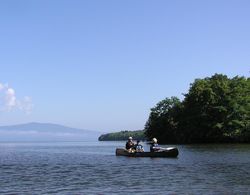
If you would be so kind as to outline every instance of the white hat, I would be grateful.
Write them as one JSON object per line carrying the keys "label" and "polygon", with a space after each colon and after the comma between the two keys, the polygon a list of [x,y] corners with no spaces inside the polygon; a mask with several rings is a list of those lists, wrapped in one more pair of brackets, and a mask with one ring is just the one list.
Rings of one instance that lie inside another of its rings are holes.
{"label": "white hat", "polygon": [[132,137],[127,138],[130,140],[132,140]]}
{"label": "white hat", "polygon": [[157,143],[157,139],[155,138],[154,138],[151,140],[155,143]]}

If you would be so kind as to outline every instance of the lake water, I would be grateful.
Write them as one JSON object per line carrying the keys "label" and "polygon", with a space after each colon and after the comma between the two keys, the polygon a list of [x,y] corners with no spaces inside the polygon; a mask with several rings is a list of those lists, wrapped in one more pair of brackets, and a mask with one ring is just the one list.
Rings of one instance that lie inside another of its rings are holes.
{"label": "lake water", "polygon": [[[72,143],[62,142],[56,143],[0,143],[0,194],[126,194],[130,193],[141,194],[250,194],[250,145],[178,145],[179,153],[179,158],[141,158],[115,157],[115,148],[124,146],[125,142],[76,142]],[[146,151],[148,146],[144,144]]]}

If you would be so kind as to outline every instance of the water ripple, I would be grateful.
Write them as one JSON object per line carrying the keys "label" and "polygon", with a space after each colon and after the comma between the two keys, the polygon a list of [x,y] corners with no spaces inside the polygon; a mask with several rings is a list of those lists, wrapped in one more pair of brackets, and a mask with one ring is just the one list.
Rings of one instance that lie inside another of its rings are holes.
{"label": "water ripple", "polygon": [[[117,147],[117,143],[99,146],[104,143],[98,143],[85,153],[86,145],[77,144],[67,145],[62,144],[61,146],[45,145],[40,146],[35,144],[21,147],[17,144],[16,149],[12,144],[10,149],[5,145],[4,150],[0,148],[0,194],[126,194],[130,193],[143,194],[245,194],[250,194],[250,159],[249,155],[250,149],[250,145],[240,146],[231,146],[233,150],[229,150],[227,146],[216,146],[217,150],[210,146],[178,146],[181,152],[179,158],[175,159],[162,159],[115,157],[113,148]],[[99,149],[103,147],[103,152]]]}

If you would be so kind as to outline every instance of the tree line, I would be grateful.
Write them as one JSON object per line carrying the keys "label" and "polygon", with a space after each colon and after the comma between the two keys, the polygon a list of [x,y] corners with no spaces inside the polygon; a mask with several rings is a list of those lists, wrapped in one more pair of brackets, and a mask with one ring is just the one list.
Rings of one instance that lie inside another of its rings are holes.
{"label": "tree line", "polygon": [[145,132],[143,130],[139,130],[133,131],[123,130],[125,131],[121,131],[112,133],[103,134],[97,139],[100,141],[116,141],[127,140],[129,136],[133,137],[134,140],[146,140]]}
{"label": "tree line", "polygon": [[225,75],[220,74],[216,74],[211,77],[207,77],[203,79],[196,79],[190,86],[188,93],[184,94],[184,98],[182,101],[176,97],[167,98],[161,101],[153,108],[152,108],[145,126],[145,134],[148,139],[155,137],[159,140],[160,143],[201,143],[244,142],[250,142],[250,78],[242,77],[237,76],[233,78],[229,78]]}

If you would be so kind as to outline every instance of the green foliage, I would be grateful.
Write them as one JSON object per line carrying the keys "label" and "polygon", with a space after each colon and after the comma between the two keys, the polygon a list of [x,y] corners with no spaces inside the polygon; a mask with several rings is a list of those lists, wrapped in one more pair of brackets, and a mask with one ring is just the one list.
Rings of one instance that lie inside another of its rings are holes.
{"label": "green foliage", "polygon": [[146,131],[145,133],[148,138],[151,139],[156,136],[160,142],[175,142],[177,137],[178,123],[178,114],[181,109],[181,104],[180,100],[176,97],[170,97],[172,98],[167,98],[159,102],[155,107],[151,109],[151,112],[148,120],[145,126]]}
{"label": "green foliage", "polygon": [[127,140],[129,136],[133,137],[134,140],[146,140],[146,138],[143,130],[138,130],[136,131],[123,131],[112,133],[105,134],[101,135],[98,139],[100,141],[112,141]]}
{"label": "green foliage", "polygon": [[185,96],[184,100],[181,103],[177,98],[173,97],[171,99],[167,98],[161,101],[152,109],[145,127],[146,132],[145,133],[149,139],[156,137],[163,143],[199,143],[222,142],[250,142],[250,78],[240,77],[235,77],[231,79],[224,75],[216,74],[214,76],[203,79],[196,79],[191,85],[189,91]]}

